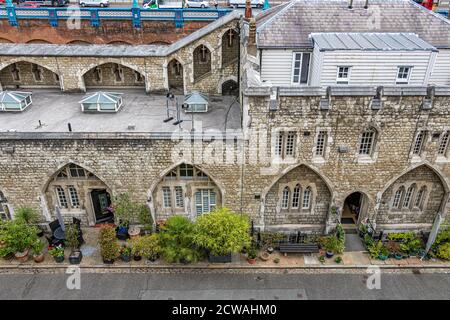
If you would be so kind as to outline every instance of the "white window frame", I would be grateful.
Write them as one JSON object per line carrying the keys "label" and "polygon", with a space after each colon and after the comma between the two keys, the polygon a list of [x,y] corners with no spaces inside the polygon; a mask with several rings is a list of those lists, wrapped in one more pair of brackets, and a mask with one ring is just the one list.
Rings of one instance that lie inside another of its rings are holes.
{"label": "white window frame", "polygon": [[[195,200],[195,211],[197,216],[214,211],[214,210],[217,206],[217,193],[212,189],[197,189],[194,194]],[[200,194],[201,201],[197,203],[197,195]],[[205,207],[208,207],[207,211],[204,211]],[[205,199],[207,199],[207,202],[205,202]]]}
{"label": "white window frame", "polygon": [[[358,154],[361,156],[367,156],[372,157],[375,148],[377,136],[377,132],[374,128],[370,128],[365,130],[360,134],[360,137],[358,147]],[[366,134],[371,134],[370,139],[370,145],[369,142],[369,138]]]}
{"label": "white window frame", "polygon": [[291,130],[287,130],[285,131],[280,131],[276,132],[275,137],[274,156],[281,159],[291,158],[295,157],[297,145],[297,138],[298,136],[297,131]]}
{"label": "white window frame", "polygon": [[319,157],[325,157],[325,155],[327,140],[328,132],[324,130],[320,130],[318,133],[316,138],[314,156]]}
{"label": "white window frame", "polygon": [[450,137],[450,131],[445,131],[442,136],[439,143],[438,152],[439,155],[442,156],[446,157],[447,156],[449,143]]}
{"label": "white window frame", "polygon": [[162,189],[162,197],[163,207],[166,208],[171,208],[172,206],[171,191],[170,187],[166,186],[163,186]]}
{"label": "white window frame", "polygon": [[[413,67],[411,66],[399,66],[397,67],[396,84],[409,84],[410,79]],[[400,70],[403,68],[408,68],[408,72],[406,80],[405,78],[399,78],[400,72]]]}
{"label": "white window frame", "polygon": [[[67,198],[66,193],[63,187],[61,186],[56,186],[55,190],[59,207],[63,209],[67,209],[69,204]],[[64,201],[65,205],[63,203]]]}
{"label": "white window frame", "polygon": [[[309,81],[310,70],[312,54],[311,52],[301,52],[295,51],[292,53],[291,78],[291,85],[308,85]],[[309,54],[309,62],[307,70],[308,73],[307,78],[305,83],[301,83],[302,73],[302,68],[305,54]],[[297,55],[300,55],[299,65],[298,72],[298,82],[294,81],[295,73],[297,69],[296,67],[295,69],[295,63],[297,60]]]}
{"label": "white window frame", "polygon": [[403,209],[407,209],[411,208],[411,202],[413,198],[415,189],[416,188],[414,184],[410,186],[409,186],[407,190],[406,191],[405,196],[402,203],[402,207]]}
{"label": "white window frame", "polygon": [[395,209],[399,209],[402,202],[401,200],[402,200],[403,195],[404,191],[404,187],[402,186],[398,188],[395,193],[394,196],[392,203],[392,208]]}
{"label": "white window frame", "polygon": [[302,209],[304,210],[308,210],[311,208],[312,192],[312,188],[309,186],[305,188],[304,192],[303,190],[302,203]]}
{"label": "white window frame", "polygon": [[290,188],[287,186],[285,186],[282,191],[281,204],[281,209],[289,209],[290,192]]}
{"label": "white window frame", "polygon": [[300,205],[301,195],[302,189],[300,185],[301,184],[296,184],[293,190],[292,196],[291,207],[293,209],[299,209]]}
{"label": "white window frame", "polygon": [[423,150],[426,137],[426,130],[419,130],[419,131],[416,135],[414,141],[413,149],[412,150],[412,154],[417,156],[421,156]]}
{"label": "white window frame", "polygon": [[79,208],[80,204],[78,193],[76,188],[72,185],[71,185],[67,187],[68,189],[69,196],[70,200],[70,203],[73,208]]}
{"label": "white window frame", "polygon": [[[339,85],[348,85],[350,82],[351,72],[352,66],[337,66],[336,80],[336,84]],[[340,75],[341,73],[345,73],[340,70],[346,68],[348,69],[346,78],[341,78]]]}
{"label": "white window frame", "polygon": [[174,191],[175,207],[178,208],[184,208],[184,201],[183,188],[180,186],[176,186],[174,187]]}

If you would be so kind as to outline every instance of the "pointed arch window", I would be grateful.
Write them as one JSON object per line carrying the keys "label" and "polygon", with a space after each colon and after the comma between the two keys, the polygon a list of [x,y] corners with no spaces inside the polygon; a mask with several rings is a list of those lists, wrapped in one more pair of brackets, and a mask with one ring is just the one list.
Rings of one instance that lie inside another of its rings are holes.
{"label": "pointed arch window", "polygon": [[404,188],[402,185],[396,192],[394,196],[394,198],[392,203],[392,207],[395,208],[399,208],[400,202],[404,192]]}
{"label": "pointed arch window", "polygon": [[297,209],[299,208],[300,198],[301,188],[299,184],[298,184],[294,187],[293,191],[292,200],[292,207],[293,209]]}
{"label": "pointed arch window", "polygon": [[446,131],[443,135],[440,142],[438,150],[438,154],[441,155],[446,156],[448,149],[449,142],[450,138],[450,131]]}
{"label": "pointed arch window", "polygon": [[424,205],[424,202],[427,191],[427,187],[426,186],[422,186],[418,192],[416,196],[415,203],[414,202],[414,207],[418,208],[423,209]]}
{"label": "pointed arch window", "polygon": [[407,189],[403,202],[403,208],[410,208],[411,204],[411,202],[416,186],[415,188],[415,184],[413,184]]}
{"label": "pointed arch window", "polygon": [[281,208],[283,209],[287,209],[289,208],[289,204],[290,192],[289,187],[285,187],[283,190],[282,195]]}
{"label": "pointed arch window", "polygon": [[312,192],[311,187],[307,187],[304,191],[303,195],[302,208],[303,209],[310,209],[311,204],[311,200]]}
{"label": "pointed arch window", "polygon": [[413,150],[413,154],[416,155],[421,155],[423,148],[426,133],[424,130],[420,130],[416,136],[414,143]]}

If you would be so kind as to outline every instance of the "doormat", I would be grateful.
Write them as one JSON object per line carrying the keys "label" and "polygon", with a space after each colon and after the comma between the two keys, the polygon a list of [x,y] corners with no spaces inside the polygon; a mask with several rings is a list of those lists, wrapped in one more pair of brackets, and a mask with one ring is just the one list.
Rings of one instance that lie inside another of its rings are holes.
{"label": "doormat", "polygon": [[353,219],[351,218],[342,218],[341,221],[342,224],[353,224],[355,223]]}

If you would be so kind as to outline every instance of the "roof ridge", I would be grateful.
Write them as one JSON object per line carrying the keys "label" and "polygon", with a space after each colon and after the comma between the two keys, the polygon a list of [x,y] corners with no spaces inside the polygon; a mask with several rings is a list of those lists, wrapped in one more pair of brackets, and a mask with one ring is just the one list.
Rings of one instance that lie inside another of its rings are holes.
{"label": "roof ridge", "polygon": [[277,13],[276,13],[266,21],[259,27],[257,27],[257,32],[261,31],[262,30],[267,26],[271,24],[275,18],[282,14],[299,1],[297,0],[291,0],[289,4],[288,4]]}

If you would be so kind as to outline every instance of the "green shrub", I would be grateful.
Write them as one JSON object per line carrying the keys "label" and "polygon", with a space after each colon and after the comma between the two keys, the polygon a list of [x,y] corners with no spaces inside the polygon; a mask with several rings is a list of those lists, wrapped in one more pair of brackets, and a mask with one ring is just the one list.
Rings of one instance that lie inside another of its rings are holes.
{"label": "green shrub", "polygon": [[153,226],[153,220],[149,209],[147,205],[143,204],[141,205],[139,205],[138,216],[139,223],[143,226],[143,229],[148,230],[152,230]]}
{"label": "green shrub", "polygon": [[114,200],[112,205],[115,217],[119,226],[122,227],[128,227],[130,223],[136,220],[139,216],[142,210],[141,205],[132,201],[131,201],[129,193],[124,193],[117,196]]}
{"label": "green shrub", "polygon": [[67,228],[66,229],[66,245],[69,246],[73,250],[78,248],[79,247],[79,243],[78,239],[79,235],[79,231],[77,225],[73,224],[69,224]]}
{"label": "green shrub", "polygon": [[212,255],[218,256],[222,256],[241,251],[245,247],[249,245],[251,239],[249,233],[250,226],[248,217],[234,213],[225,208],[220,208],[208,214],[205,214],[199,217],[196,222],[193,242],[200,247],[204,248],[209,251]]}
{"label": "green shrub", "polygon": [[337,257],[336,257],[334,261],[339,264],[342,262],[342,258],[343,257],[339,256]]}
{"label": "green shrub", "polygon": [[35,209],[25,206],[21,206],[15,210],[15,220],[24,222],[26,224],[33,224],[39,221],[39,216]]}
{"label": "green shrub", "polygon": [[450,242],[446,242],[446,243],[440,245],[437,249],[437,257],[438,257],[445,260],[450,260]]}
{"label": "green shrub", "polygon": [[112,227],[108,226],[106,227],[102,227],[100,231],[99,239],[99,243],[103,260],[107,261],[111,261],[117,259],[120,254],[120,247],[117,241],[115,229]]}
{"label": "green shrub", "polygon": [[389,252],[386,246],[385,247],[381,241],[380,241],[372,243],[372,244],[367,248],[372,259],[373,258],[374,259],[379,257],[381,255],[386,256],[390,253]]}
{"label": "green shrub", "polygon": [[2,222],[0,226],[0,240],[3,244],[0,250],[0,256],[3,257],[11,253],[18,252],[23,252],[29,249],[35,242],[38,239],[37,234],[38,229],[35,227],[27,224],[22,220],[10,220]]}
{"label": "green shrub", "polygon": [[389,240],[400,241],[409,241],[414,239],[415,238],[415,234],[412,232],[407,232],[403,233],[389,233],[387,237]]}
{"label": "green shrub", "polygon": [[39,239],[35,239],[37,240],[32,244],[31,248],[34,255],[40,255],[42,253],[45,246],[45,243]]}
{"label": "green shrub", "polygon": [[130,244],[133,255],[141,256],[148,259],[152,258],[156,258],[161,252],[161,248],[158,234],[150,234],[152,235],[147,235],[134,238],[130,240]]}
{"label": "green shrub", "polygon": [[49,254],[53,257],[64,257],[65,253],[64,249],[60,244],[59,246],[53,247],[49,252]]}
{"label": "green shrub", "polygon": [[286,234],[280,232],[276,232],[265,231],[261,232],[260,231],[261,243],[264,248],[265,247],[274,247],[272,248],[278,247],[280,241],[282,241],[286,239]]}
{"label": "green shrub", "polygon": [[162,246],[161,251],[163,258],[170,263],[177,262],[195,262],[199,260],[201,256],[201,254],[198,249],[194,246],[193,240],[194,232],[194,224],[186,217],[176,215],[169,218],[163,226],[161,226],[161,230],[159,234],[160,242]]}

